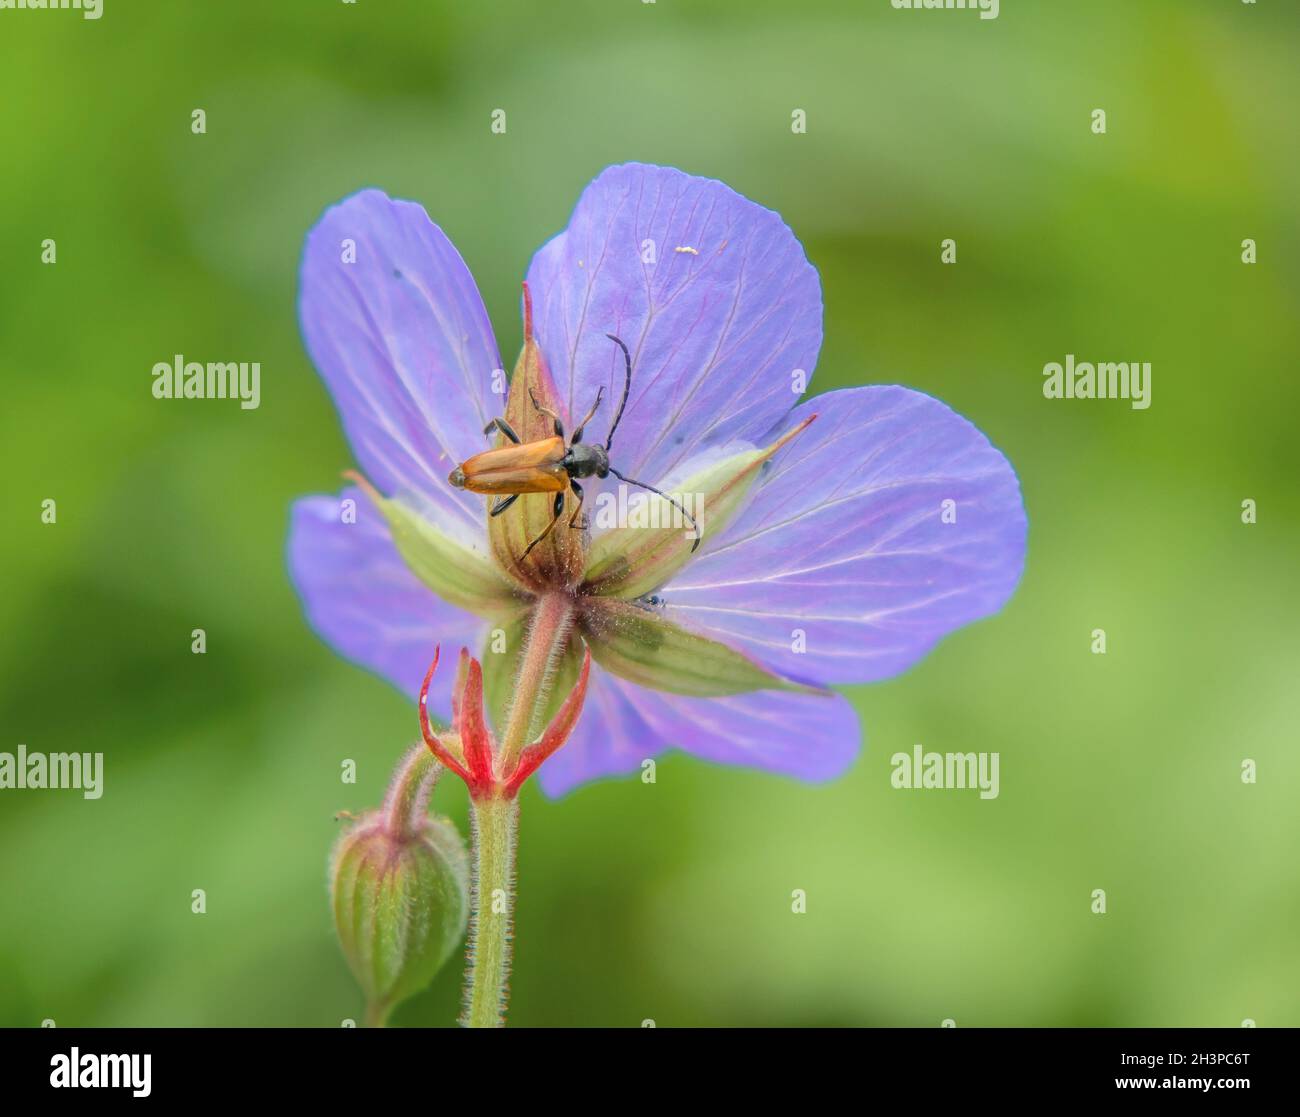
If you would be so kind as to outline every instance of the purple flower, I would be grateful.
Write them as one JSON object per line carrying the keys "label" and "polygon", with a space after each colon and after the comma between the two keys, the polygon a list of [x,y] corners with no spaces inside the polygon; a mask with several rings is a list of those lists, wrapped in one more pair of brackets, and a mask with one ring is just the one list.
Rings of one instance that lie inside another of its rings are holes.
{"label": "purple flower", "polygon": [[[1024,563],[1026,522],[1016,474],[980,431],[936,399],[895,385],[844,389],[798,403],[821,346],[822,305],[818,275],[780,217],[715,182],[668,168],[632,164],[608,168],[583,192],[567,229],[537,252],[528,273],[534,316],[506,403],[499,353],[480,296],[464,261],[419,205],[366,190],[329,209],[308,236],[301,271],[300,316],[307,348],[334,398],[361,471],[372,486],[297,501],[288,550],[292,574],[312,625],[335,649],[416,697],[436,645],[470,647],[482,656],[489,711],[503,720],[535,603],[548,594],[566,599],[554,702],[570,691],[585,643],[593,655],[584,717],[539,774],[546,792],[558,795],[589,779],[639,770],[645,759],[673,746],[718,763],[750,765],[815,781],[840,775],[858,752],[861,734],[850,703],[824,687],[880,680],[907,669],[951,630],[997,611],[1013,593]],[[670,492],[704,492],[703,542],[693,555],[683,533],[604,524],[619,495],[617,478],[582,480],[591,538],[568,526],[573,496],[552,536],[521,562],[522,545],[550,520],[552,495],[529,495],[488,524],[487,499],[447,484],[451,469],[488,447],[483,427],[504,413],[526,441],[550,432],[519,386],[529,384],[571,431],[603,388],[605,400],[587,427],[586,442],[603,442],[623,385],[624,360],[609,333],[627,341],[633,366],[630,396],[609,457],[620,472]],[[446,718],[455,677],[445,671],[429,692],[429,709]]]}

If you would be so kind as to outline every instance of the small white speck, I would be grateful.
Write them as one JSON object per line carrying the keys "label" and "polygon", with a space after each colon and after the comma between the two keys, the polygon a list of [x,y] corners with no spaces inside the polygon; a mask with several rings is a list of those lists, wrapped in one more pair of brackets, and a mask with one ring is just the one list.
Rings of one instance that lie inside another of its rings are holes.
{"label": "small white speck", "polygon": [[696,248],[689,246],[678,246],[673,250],[677,253],[694,255],[698,256],[699,252]]}

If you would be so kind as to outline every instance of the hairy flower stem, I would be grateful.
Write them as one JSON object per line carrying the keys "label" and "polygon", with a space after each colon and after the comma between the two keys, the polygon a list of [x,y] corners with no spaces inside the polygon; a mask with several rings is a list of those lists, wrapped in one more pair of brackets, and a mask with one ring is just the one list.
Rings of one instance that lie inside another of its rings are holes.
{"label": "hairy flower stem", "polygon": [[[515,866],[519,807],[517,797],[493,791],[472,800],[472,835],[474,874],[464,1010],[460,1022],[467,1027],[499,1027],[504,1025],[515,897]],[[520,661],[513,702],[497,760],[497,772],[512,772],[521,750],[531,741],[534,727],[545,706],[555,668],[564,651],[572,624],[573,606],[570,595],[556,592],[543,595],[537,601]]]}
{"label": "hairy flower stem", "polygon": [[474,879],[464,1011],[460,1022],[467,1027],[503,1027],[506,1007],[515,894],[514,875],[518,811],[518,799],[492,796],[474,801],[472,812],[472,837],[474,857]]}
{"label": "hairy flower stem", "polygon": [[574,609],[572,596],[562,592],[550,592],[540,596],[537,600],[521,657],[508,722],[502,739],[500,770],[508,772],[513,770],[520,752],[532,739],[536,724],[545,707],[556,667],[566,646],[572,625]]}
{"label": "hairy flower stem", "polygon": [[417,745],[407,753],[386,794],[382,808],[385,825],[390,833],[408,841],[418,834],[427,816],[430,799],[443,769],[442,764],[422,745]]}
{"label": "hairy flower stem", "polygon": [[383,1028],[387,1026],[387,1021],[392,1009],[392,1005],[382,1002],[369,1002],[366,1007],[364,1021],[364,1028]]}

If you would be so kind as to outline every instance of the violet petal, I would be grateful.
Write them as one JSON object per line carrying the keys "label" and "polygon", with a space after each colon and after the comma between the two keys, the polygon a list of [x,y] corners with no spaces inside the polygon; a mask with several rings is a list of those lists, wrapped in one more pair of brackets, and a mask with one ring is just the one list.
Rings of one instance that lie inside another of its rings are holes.
{"label": "violet petal", "polygon": [[[501,364],[487,315],[472,276],[453,245],[417,203],[393,200],[380,191],[369,188],[328,209],[307,237],[300,273],[300,321],[308,352],[333,396],[358,463],[369,480],[387,496],[406,495],[436,506],[442,526],[456,525],[461,538],[482,538],[483,498],[450,487],[446,476],[459,462],[488,446],[481,428],[502,410],[503,396],[493,394],[493,373]],[[353,250],[355,262],[344,262]]]}
{"label": "violet petal", "polygon": [[[392,544],[384,517],[358,488],[348,488],[338,496],[310,496],[294,502],[287,550],[290,573],[312,628],[341,655],[383,677],[414,699],[437,646],[442,645],[444,660],[460,646],[480,647],[489,623],[443,602],[408,570]],[[445,720],[450,716],[450,692],[457,672],[445,669],[435,673],[428,702],[432,714]],[[355,502],[356,523],[343,523],[340,503],[347,498]]]}
{"label": "violet petal", "polygon": [[605,334],[619,335],[631,349],[634,376],[626,411],[614,440],[611,461],[625,475],[652,482],[707,444],[736,439],[759,440],[803,392],[796,369],[810,379],[823,336],[820,279],[783,219],[717,181],[691,176],[672,168],[630,164],[608,168],[584,190],[566,230],[538,251],[529,270],[539,340],[572,422],[583,416],[603,385],[606,396],[585,440],[604,442],[625,383],[624,357]]}
{"label": "violet petal", "polygon": [[857,717],[850,703],[838,694],[806,695],[764,690],[720,698],[693,698],[648,691],[593,668],[584,712],[568,742],[543,764],[537,775],[546,794],[555,798],[592,779],[638,772],[644,762],[673,747],[717,763],[753,767],[812,781],[828,780],[843,774],[861,748],[862,736]]}
{"label": "violet petal", "polygon": [[[976,427],[934,398],[895,385],[832,391],[799,406],[786,423],[817,413],[817,421],[774,459],[738,518],[662,591],[670,619],[733,646],[791,678],[829,684],[871,682],[907,669],[948,632],[999,610],[1015,589],[1024,565],[1027,523],[1017,478],[1007,460]],[[951,499],[955,522],[944,522],[946,501]]]}

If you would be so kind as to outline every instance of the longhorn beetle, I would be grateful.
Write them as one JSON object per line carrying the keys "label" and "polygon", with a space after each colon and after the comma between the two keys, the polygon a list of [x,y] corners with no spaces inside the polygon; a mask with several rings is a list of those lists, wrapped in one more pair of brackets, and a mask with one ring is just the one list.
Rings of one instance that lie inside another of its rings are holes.
{"label": "longhorn beetle", "polygon": [[552,519],[545,529],[527,545],[521,559],[550,533],[562,516],[566,491],[573,490],[578,501],[567,527],[585,526],[585,518],[579,521],[584,495],[579,479],[612,475],[629,484],[643,488],[668,500],[690,521],[695,536],[691,552],[698,548],[701,536],[696,520],[676,499],[650,485],[625,476],[610,464],[609,451],[629,397],[632,372],[630,352],[624,342],[613,334],[606,334],[624,353],[626,372],[622,397],[604,446],[581,442],[586,424],[591,420],[603,399],[603,385],[598,391],[595,401],[566,444],[562,421],[554,411],[541,405],[530,388],[529,395],[537,411],[551,418],[555,435],[523,444],[504,417],[495,418],[483,428],[486,436],[498,430],[510,444],[474,455],[451,472],[447,480],[456,488],[501,497],[491,508],[490,516],[500,515],[524,493],[555,493]]}

